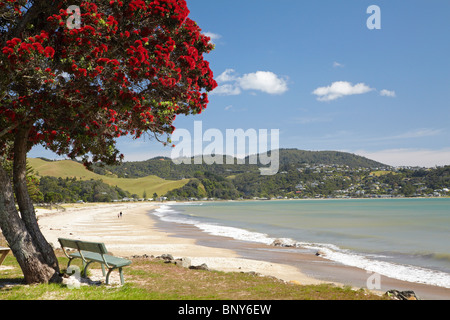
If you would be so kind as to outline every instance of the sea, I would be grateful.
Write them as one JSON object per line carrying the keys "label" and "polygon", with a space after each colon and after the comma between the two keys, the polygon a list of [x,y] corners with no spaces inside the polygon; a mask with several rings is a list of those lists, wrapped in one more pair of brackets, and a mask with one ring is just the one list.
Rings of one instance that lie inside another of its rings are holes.
{"label": "sea", "polygon": [[320,253],[325,259],[345,265],[351,266],[399,280],[450,288],[450,198],[408,198],[404,199],[351,199],[299,200],[245,201],[170,203],[162,205],[151,213],[165,223],[188,225],[210,235],[230,238],[242,241],[270,245],[276,240],[287,246]]}

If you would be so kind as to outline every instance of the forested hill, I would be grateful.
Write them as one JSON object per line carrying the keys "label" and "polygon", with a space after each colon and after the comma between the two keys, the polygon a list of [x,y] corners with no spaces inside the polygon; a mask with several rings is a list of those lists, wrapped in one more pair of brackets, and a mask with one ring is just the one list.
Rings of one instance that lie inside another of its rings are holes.
{"label": "forested hill", "polygon": [[303,164],[318,165],[322,164],[327,165],[335,165],[348,166],[351,168],[375,168],[388,167],[388,165],[353,154],[344,152],[332,151],[307,151],[295,149],[280,149],[280,162],[281,166]]}
{"label": "forested hill", "polygon": [[[225,160],[220,164],[215,164],[209,165],[204,163],[200,165],[194,163],[193,159],[191,164],[174,164],[170,158],[158,157],[146,161],[132,162],[126,162],[117,166],[103,166],[96,165],[93,169],[95,173],[104,175],[111,174],[121,178],[136,178],[154,175],[164,179],[172,179],[193,178],[197,172],[208,172],[224,176],[229,176],[244,173],[254,172],[259,174],[258,165],[250,165],[247,157],[245,164],[226,164]],[[343,152],[331,151],[306,151],[294,149],[281,149],[279,157],[280,161],[279,171],[288,171],[288,169],[304,164],[315,165],[334,165],[347,166],[350,168],[385,168],[389,166],[357,155]]]}
{"label": "forested hill", "polygon": [[[106,201],[110,199],[123,198],[124,191],[129,193],[134,199],[163,196],[170,200],[220,199],[227,200],[231,199],[314,198],[409,197],[422,196],[437,197],[450,195],[450,166],[434,168],[394,168],[362,157],[347,153],[330,151],[314,152],[289,149],[284,149],[280,151],[280,166],[277,174],[268,176],[261,175],[258,165],[242,164],[192,164],[176,165],[171,159],[161,157],[139,162],[126,162],[119,166],[94,167],[95,173],[86,170],[81,164],[70,161],[47,162],[42,159],[29,159],[31,165],[36,171],[36,175],[41,177],[39,188],[42,195],[40,201],[68,201],[80,199],[86,201]],[[43,176],[56,177],[48,180]],[[109,184],[109,190],[103,183]]]}

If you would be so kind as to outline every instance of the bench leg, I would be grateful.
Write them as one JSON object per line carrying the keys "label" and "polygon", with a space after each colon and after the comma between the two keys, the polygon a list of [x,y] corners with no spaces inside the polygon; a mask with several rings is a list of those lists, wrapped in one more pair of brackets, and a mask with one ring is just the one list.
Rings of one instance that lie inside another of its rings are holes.
{"label": "bench leg", "polygon": [[87,263],[84,268],[84,276],[86,279],[87,275],[87,270],[90,264],[94,262],[95,261],[91,261]]}
{"label": "bench leg", "polygon": [[5,251],[1,254],[0,259],[0,264],[1,266],[4,261],[9,252],[9,250],[7,251]]}
{"label": "bench leg", "polygon": [[[121,283],[121,285],[124,285],[124,279],[122,267],[120,267],[119,270],[120,277]],[[111,273],[114,269],[115,268],[111,268],[110,270],[109,268],[106,278],[106,285],[110,284],[109,283],[109,277]]]}
{"label": "bench leg", "polygon": [[72,261],[75,259],[73,258],[69,258],[68,264],[66,269],[69,269],[70,266]]}
{"label": "bench leg", "polygon": [[110,284],[109,283],[109,277],[111,273],[114,269],[109,269],[107,274],[106,277],[106,285]]}
{"label": "bench leg", "polygon": [[122,268],[119,268],[120,277],[121,283],[121,285],[124,285],[124,278]]}

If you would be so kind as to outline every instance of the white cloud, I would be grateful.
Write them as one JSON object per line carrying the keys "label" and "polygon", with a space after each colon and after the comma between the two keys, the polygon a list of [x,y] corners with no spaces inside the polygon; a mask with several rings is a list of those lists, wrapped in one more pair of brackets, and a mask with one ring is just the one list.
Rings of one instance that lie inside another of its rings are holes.
{"label": "white cloud", "polygon": [[390,140],[393,139],[413,139],[425,137],[436,136],[444,132],[443,131],[442,129],[435,129],[421,128],[423,129],[419,129],[412,131],[411,131],[395,136],[387,138]]}
{"label": "white cloud", "polygon": [[274,73],[269,71],[258,71],[254,73],[250,73],[246,74],[241,77],[237,76],[234,69],[227,69],[215,79],[220,83],[232,82],[232,84],[224,84],[215,89],[212,93],[214,94],[229,95],[237,95],[241,93],[241,90],[255,90],[273,95],[285,93],[288,89],[287,80],[280,77]]}
{"label": "white cloud", "polygon": [[330,101],[347,96],[353,95],[364,94],[374,90],[368,86],[363,83],[361,83],[354,85],[348,82],[344,81],[338,81],[333,83],[327,87],[320,87],[313,91],[314,95],[318,96],[317,101]]}
{"label": "white cloud", "polygon": [[392,91],[384,89],[380,91],[380,95],[383,96],[392,97],[396,97],[396,95],[395,91]]}
{"label": "white cloud", "polygon": [[223,73],[216,78],[216,81],[220,83],[225,82],[237,81],[238,77],[233,75],[235,72],[235,70],[233,69],[226,69]]}
{"label": "white cloud", "polygon": [[382,163],[394,166],[412,166],[429,167],[450,165],[450,148],[445,148],[437,150],[421,149],[392,149],[376,151],[367,151],[363,150],[355,151],[354,153]]}
{"label": "white cloud", "polygon": [[212,94],[223,95],[231,96],[232,95],[237,95],[241,94],[241,89],[231,84],[226,84],[224,85],[218,86],[212,93]]}
{"label": "white cloud", "polygon": [[264,92],[270,94],[280,94],[284,93],[288,90],[287,81],[279,77],[272,72],[264,71],[257,71],[257,72],[244,75],[243,77],[239,79],[239,83],[242,89],[247,90],[255,90]]}
{"label": "white cloud", "polygon": [[211,43],[215,43],[215,41],[223,37],[221,35],[210,32],[205,32],[204,35],[210,37],[211,39]]}
{"label": "white cloud", "polygon": [[229,105],[225,107],[226,112],[227,111],[233,108],[233,105]]}
{"label": "white cloud", "polygon": [[338,67],[344,67],[344,65],[340,63],[335,61],[333,64],[333,67],[337,68]]}

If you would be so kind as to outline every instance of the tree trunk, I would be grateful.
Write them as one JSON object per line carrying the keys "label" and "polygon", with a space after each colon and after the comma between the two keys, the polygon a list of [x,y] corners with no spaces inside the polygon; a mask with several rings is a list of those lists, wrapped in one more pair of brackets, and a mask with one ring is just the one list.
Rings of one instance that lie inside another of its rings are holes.
{"label": "tree trunk", "polygon": [[[34,207],[28,193],[26,174],[26,165],[27,145],[29,128],[24,127],[19,129],[14,142],[14,154],[13,171],[14,191],[11,182],[11,177],[4,168],[0,165],[0,228],[21,268],[27,283],[41,283],[56,282],[60,280],[59,266],[55,254],[53,250],[40,231],[36,217]],[[16,209],[14,193],[19,206],[20,214]]]}
{"label": "tree trunk", "polygon": [[32,238],[19,214],[16,209],[15,204],[13,191],[10,177],[1,165],[0,167],[0,184],[1,188],[0,197],[0,225],[3,234],[9,245],[21,268],[26,282],[30,284],[35,283],[46,283],[50,281],[56,281],[59,277],[59,273],[47,264],[42,253],[36,247]]}
{"label": "tree trunk", "polygon": [[39,227],[33,204],[28,192],[27,179],[26,175],[27,171],[26,164],[27,166],[26,158],[28,150],[27,147],[29,128],[21,128],[18,132],[15,138],[14,149],[13,177],[14,185],[14,189],[21,217],[34,243],[42,254],[45,260],[49,266],[59,272],[58,262],[53,249],[44,237]]}

